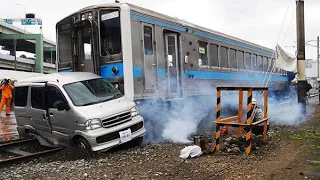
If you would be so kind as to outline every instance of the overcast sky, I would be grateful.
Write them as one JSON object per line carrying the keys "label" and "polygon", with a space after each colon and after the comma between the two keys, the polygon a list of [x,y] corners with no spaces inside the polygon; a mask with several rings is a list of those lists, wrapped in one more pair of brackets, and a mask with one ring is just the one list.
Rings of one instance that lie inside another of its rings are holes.
{"label": "overcast sky", "polygon": [[[294,55],[296,48],[296,22],[295,9],[296,7],[295,0],[124,0],[120,1],[130,3],[191,22],[205,27],[231,35],[264,46],[274,49],[277,42],[288,52]],[[25,6],[27,13],[35,13],[37,18],[43,19],[43,32],[45,37],[55,41],[55,24],[64,17],[84,7],[95,4],[114,2],[114,0],[53,0],[49,1],[31,0],[0,0],[0,18],[19,18],[24,16]],[[320,0],[305,0],[305,23],[306,41],[315,40],[320,35]],[[316,59],[316,48],[311,46],[306,46],[306,59]],[[28,26],[27,30],[35,33],[39,33],[39,27],[35,27]],[[288,6],[289,7],[286,19],[281,32],[280,31]],[[315,41],[309,43],[316,46]],[[16,26],[23,27],[16,24]]]}

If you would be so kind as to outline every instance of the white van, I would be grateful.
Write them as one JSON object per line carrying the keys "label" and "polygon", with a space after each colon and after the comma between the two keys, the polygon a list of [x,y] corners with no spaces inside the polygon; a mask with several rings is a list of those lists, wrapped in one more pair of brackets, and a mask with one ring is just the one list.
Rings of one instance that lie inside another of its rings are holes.
{"label": "white van", "polygon": [[143,119],[139,114],[137,107],[134,102],[125,97],[122,93],[106,80],[99,76],[91,73],[81,72],[67,72],[65,73],[57,73],[34,77],[18,81],[15,85],[15,114],[18,126],[17,128],[20,135],[34,134],[35,133],[45,138],[50,142],[55,144],[64,146],[75,145],[81,148],[93,151],[102,151],[107,150],[114,146],[133,140],[135,143],[140,144],[146,132]]}

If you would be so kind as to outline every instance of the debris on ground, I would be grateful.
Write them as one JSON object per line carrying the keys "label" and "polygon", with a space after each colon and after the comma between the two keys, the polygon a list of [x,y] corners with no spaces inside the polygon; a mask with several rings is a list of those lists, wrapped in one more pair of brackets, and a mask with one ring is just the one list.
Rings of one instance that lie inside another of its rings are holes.
{"label": "debris on ground", "polygon": [[182,158],[186,159],[186,158],[190,157],[194,158],[192,157],[197,157],[203,154],[202,153],[202,152],[200,147],[196,145],[192,145],[194,146],[188,146],[182,149],[180,153],[180,156],[178,157]]}

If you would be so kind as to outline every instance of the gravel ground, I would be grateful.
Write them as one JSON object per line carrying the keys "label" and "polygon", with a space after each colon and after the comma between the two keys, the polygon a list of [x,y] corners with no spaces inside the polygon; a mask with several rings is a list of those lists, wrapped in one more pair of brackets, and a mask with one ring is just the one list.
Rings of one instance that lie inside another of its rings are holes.
{"label": "gravel ground", "polygon": [[[4,179],[90,179],[209,179],[222,178],[231,171],[232,165],[239,163],[245,164],[253,159],[251,158],[260,160],[272,146],[271,144],[265,146],[259,151],[254,152],[252,156],[248,158],[241,154],[237,155],[225,154],[222,153],[218,154],[204,155],[198,158],[190,159],[183,159],[179,158],[180,151],[185,145],[166,143],[161,144],[150,144],[134,148],[120,147],[109,152],[103,153],[93,153],[79,152],[79,150],[73,148],[69,148],[49,156],[39,158],[32,161],[0,169],[1,178]],[[246,178],[246,173],[239,173],[231,176],[236,179]]]}

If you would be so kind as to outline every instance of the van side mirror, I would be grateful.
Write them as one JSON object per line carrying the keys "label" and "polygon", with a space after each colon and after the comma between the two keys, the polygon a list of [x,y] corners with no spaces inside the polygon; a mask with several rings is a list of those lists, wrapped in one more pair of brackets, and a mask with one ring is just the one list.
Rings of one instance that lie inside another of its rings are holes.
{"label": "van side mirror", "polygon": [[58,100],[60,101],[56,101],[54,104],[54,107],[57,108],[58,111],[61,111],[66,110],[66,111],[70,110],[70,108],[66,102],[62,101]]}

